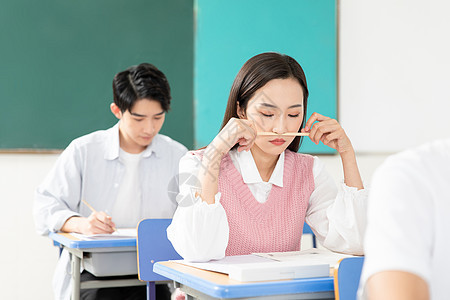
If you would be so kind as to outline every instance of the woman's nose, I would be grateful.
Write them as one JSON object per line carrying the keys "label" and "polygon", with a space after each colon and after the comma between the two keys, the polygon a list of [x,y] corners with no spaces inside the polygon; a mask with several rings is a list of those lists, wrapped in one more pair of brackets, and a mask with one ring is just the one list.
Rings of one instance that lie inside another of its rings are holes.
{"label": "woman's nose", "polygon": [[276,125],[277,126],[273,128],[273,132],[278,134],[282,134],[286,133],[286,125],[285,127],[286,122],[285,122],[284,118],[280,118],[280,119]]}

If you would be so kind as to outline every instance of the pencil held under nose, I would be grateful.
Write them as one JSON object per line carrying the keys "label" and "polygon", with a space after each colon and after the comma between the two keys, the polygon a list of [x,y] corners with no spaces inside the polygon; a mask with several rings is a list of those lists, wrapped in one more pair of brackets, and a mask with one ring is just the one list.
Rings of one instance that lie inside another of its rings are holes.
{"label": "pencil held under nose", "polygon": [[309,133],[293,132],[289,132],[280,134],[272,132],[257,132],[257,135],[260,136],[309,136]]}

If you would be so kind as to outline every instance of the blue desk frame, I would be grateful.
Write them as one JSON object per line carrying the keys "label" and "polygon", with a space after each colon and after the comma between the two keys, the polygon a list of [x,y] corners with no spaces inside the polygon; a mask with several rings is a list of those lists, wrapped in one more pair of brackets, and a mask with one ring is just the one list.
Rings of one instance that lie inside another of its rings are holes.
{"label": "blue desk frame", "polygon": [[[48,235],[53,241],[54,245],[65,249],[70,253],[71,259],[71,270],[80,270],[81,262],[86,253],[97,252],[133,251],[136,251],[136,238],[126,239],[118,239],[87,241],[78,240],[66,233],[53,233],[53,232]],[[93,288],[119,287],[145,285],[147,284],[137,279],[125,279],[94,281],[89,281],[80,283],[80,272],[72,272],[72,276],[71,280],[72,286],[71,300],[80,300],[80,289]]]}
{"label": "blue desk frame", "polygon": [[[187,294],[187,299],[200,299],[204,300],[215,299],[233,299],[237,298],[242,299],[334,299],[334,282],[333,277],[329,277],[309,278],[290,280],[271,281],[250,283],[234,284],[221,284],[192,274],[189,269],[195,270],[194,272],[201,272],[217,274],[218,273],[201,270],[187,266],[181,265],[174,262],[159,262],[154,265],[154,272],[171,279],[175,282],[175,286],[178,287]],[[222,274],[218,276],[229,276]]]}

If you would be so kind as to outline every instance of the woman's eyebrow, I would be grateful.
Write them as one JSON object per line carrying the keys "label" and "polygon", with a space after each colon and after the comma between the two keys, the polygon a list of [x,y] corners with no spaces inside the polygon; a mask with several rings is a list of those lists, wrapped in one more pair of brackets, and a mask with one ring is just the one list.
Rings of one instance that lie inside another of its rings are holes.
{"label": "woman's eyebrow", "polygon": [[302,104],[296,104],[288,107],[289,109],[292,108],[302,107]]}
{"label": "woman's eyebrow", "polygon": [[[260,103],[260,105],[265,107],[272,108],[278,108],[277,106],[269,103]],[[302,107],[302,104],[296,104],[289,106],[288,109],[300,107]]]}
{"label": "woman's eyebrow", "polygon": [[278,108],[278,107],[272,104],[268,103],[260,103],[260,105],[265,107],[272,108]]}

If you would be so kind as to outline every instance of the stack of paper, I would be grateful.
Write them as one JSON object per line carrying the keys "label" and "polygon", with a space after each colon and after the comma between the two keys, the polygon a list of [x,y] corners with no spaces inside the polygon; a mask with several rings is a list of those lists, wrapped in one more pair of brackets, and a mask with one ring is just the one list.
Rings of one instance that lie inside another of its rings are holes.
{"label": "stack of paper", "polygon": [[123,239],[136,238],[137,234],[137,232],[136,228],[121,228],[119,229],[118,229],[114,232],[110,234],[99,234],[87,235],[76,233],[71,233],[71,235],[81,240],[88,240],[109,239]]}

